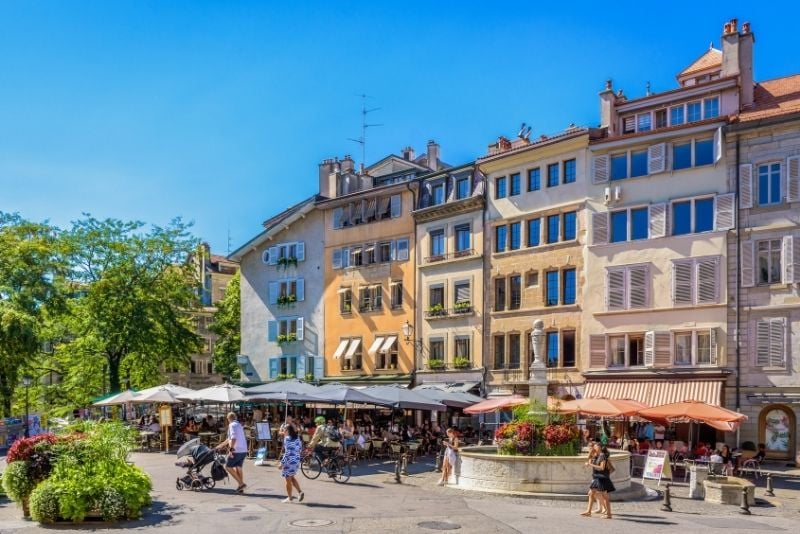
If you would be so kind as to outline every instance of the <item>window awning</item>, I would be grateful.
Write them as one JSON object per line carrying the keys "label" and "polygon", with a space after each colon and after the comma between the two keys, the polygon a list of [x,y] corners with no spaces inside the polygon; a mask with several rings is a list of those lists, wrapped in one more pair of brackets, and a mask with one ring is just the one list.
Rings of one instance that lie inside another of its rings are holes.
{"label": "window awning", "polygon": [[643,380],[587,381],[584,391],[585,398],[629,399],[643,403],[653,407],[665,404],[687,400],[697,400],[716,406],[721,406],[721,393],[723,380],[704,380],[677,379],[673,380]]}
{"label": "window awning", "polygon": [[389,351],[396,341],[397,340],[397,336],[388,336],[385,340],[385,341],[380,351],[381,353],[385,353]]}
{"label": "window awning", "polygon": [[343,354],[350,340],[346,339],[341,341],[333,355],[334,360],[335,359],[340,359]]}
{"label": "window awning", "polygon": [[346,354],[345,355],[346,358],[350,358],[355,354],[359,347],[361,342],[361,338],[357,338],[352,340]]}
{"label": "window awning", "polygon": [[383,336],[380,336],[376,337],[373,343],[370,347],[368,351],[369,356],[374,356],[378,351],[382,344],[385,338]]}

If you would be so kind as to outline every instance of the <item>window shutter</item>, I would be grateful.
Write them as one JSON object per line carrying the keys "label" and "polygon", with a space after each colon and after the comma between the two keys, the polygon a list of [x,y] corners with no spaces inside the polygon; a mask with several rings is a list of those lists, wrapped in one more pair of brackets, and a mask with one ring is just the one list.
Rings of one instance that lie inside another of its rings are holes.
{"label": "window shutter", "polygon": [[715,196],[715,208],[714,219],[715,217],[714,225],[716,230],[729,230],[734,227],[735,217],[735,212],[734,193]]}
{"label": "window shutter", "polygon": [[295,375],[297,379],[303,380],[305,379],[306,367],[305,363],[306,357],[303,355],[298,355],[295,359],[296,363],[295,364]]}
{"label": "window shutter", "polygon": [[592,244],[596,245],[607,244],[608,242],[608,213],[605,212],[592,213]]}
{"label": "window shutter", "polygon": [[279,358],[270,358],[269,363],[269,378],[275,380],[279,373]]}
{"label": "window shutter", "polygon": [[396,242],[397,241],[393,240],[390,243],[390,259],[395,262],[397,253],[396,252]]}
{"label": "window shutter", "polygon": [[787,202],[800,202],[800,156],[792,156],[787,159]]}
{"label": "window shutter", "polygon": [[722,155],[723,146],[722,144],[723,142],[722,127],[720,127],[714,132],[713,145],[713,158],[715,165],[721,159]]}
{"label": "window shutter", "polygon": [[769,365],[775,367],[780,367],[784,366],[784,357],[785,323],[783,318],[774,318],[769,321]]}
{"label": "window shutter", "polygon": [[756,334],[755,338],[756,342],[756,366],[768,366],[770,362],[770,321],[767,319],[761,319],[756,324]]}
{"label": "window shutter", "polygon": [[659,203],[649,205],[649,235],[651,238],[662,237],[666,236],[667,228],[666,220],[667,214],[667,203]]}
{"label": "window shutter", "polygon": [[709,329],[710,349],[710,365],[717,365],[718,359],[717,333],[717,329],[713,327]]}
{"label": "window shutter", "polygon": [[401,197],[398,193],[398,195],[391,195],[391,209],[390,213],[392,218],[397,218],[401,216],[402,210]]}
{"label": "window shutter", "polygon": [[608,155],[603,155],[599,156],[593,156],[592,161],[592,184],[601,184],[609,182],[609,173],[610,159]]}
{"label": "window shutter", "polygon": [[455,288],[455,302],[470,301],[470,284],[458,284]]}
{"label": "window shutter", "polygon": [[409,259],[409,243],[408,239],[401,239],[397,241],[397,261],[405,261]]}
{"label": "window shutter", "polygon": [[743,164],[739,166],[739,208],[753,208],[753,193],[752,164]]}
{"label": "window shutter", "polygon": [[647,367],[653,367],[655,363],[655,331],[646,331],[644,337],[644,365]]}
{"label": "window shutter", "polygon": [[451,202],[455,197],[456,186],[455,179],[454,175],[448,175],[446,183],[447,185],[447,195],[446,202]]}
{"label": "window shutter", "polygon": [[654,337],[654,365],[661,367],[668,367],[672,365],[672,349],[671,345],[672,339],[672,334],[669,332],[655,332]]}
{"label": "window shutter", "polygon": [[350,253],[350,249],[349,247],[345,247],[341,249],[341,262],[342,268],[346,268],[350,266],[350,260],[351,258]]}
{"label": "window shutter", "polygon": [[305,248],[303,240],[298,242],[296,242],[296,257],[297,261],[304,261],[305,259]]}
{"label": "window shutter", "polygon": [[296,280],[296,300],[299,302],[304,301],[305,294],[304,293],[304,278],[300,278]]}
{"label": "window shutter", "polygon": [[268,321],[268,325],[267,340],[270,341],[277,341],[278,322],[273,320],[272,321]]}
{"label": "window shutter", "polygon": [[343,207],[338,207],[333,210],[333,228],[338,229],[342,227],[343,211]]}
{"label": "window shutter", "polygon": [[673,263],[673,303],[677,305],[692,304],[693,301],[692,296],[692,273],[693,261],[682,261]]}
{"label": "window shutter", "polygon": [[754,241],[746,241],[741,243],[741,249],[740,253],[741,259],[741,266],[740,273],[742,287],[753,287],[755,284],[755,256]]}
{"label": "window shutter", "polygon": [[594,368],[606,368],[606,337],[602,333],[597,335],[589,335],[590,356],[589,367]]}
{"label": "window shutter", "polygon": [[607,280],[606,303],[608,310],[621,310],[625,309],[625,270],[621,269],[616,269],[607,271]]}
{"label": "window shutter", "polygon": [[300,317],[296,319],[296,336],[298,341],[302,341],[304,338],[304,318]]}
{"label": "window shutter", "polygon": [[268,304],[276,304],[278,299],[279,291],[279,282],[268,282]]}
{"label": "window shutter", "polygon": [[666,143],[661,143],[654,145],[648,147],[648,174],[654,174],[664,172],[666,169]]}
{"label": "window shutter", "polygon": [[279,247],[275,246],[276,247],[269,247],[269,264],[272,265],[277,265],[279,253]]}
{"label": "window shutter", "polygon": [[715,258],[697,261],[697,304],[713,303],[717,303],[719,299],[718,290],[718,269],[719,261]]}
{"label": "window shutter", "polygon": [[629,298],[628,308],[633,309],[645,308],[648,307],[648,276],[649,270],[646,265],[641,265],[637,266],[633,266],[628,269],[628,300]]}
{"label": "window shutter", "polygon": [[792,283],[794,278],[793,251],[793,236],[783,236],[782,240],[781,255],[781,264],[782,268],[781,277],[781,282],[785,284]]}
{"label": "window shutter", "polygon": [[312,359],[314,359],[314,367],[313,371],[315,380],[319,380],[323,378],[324,374],[324,358],[317,356]]}
{"label": "window shutter", "polygon": [[332,255],[332,269],[342,269],[342,250],[337,248],[333,250]]}

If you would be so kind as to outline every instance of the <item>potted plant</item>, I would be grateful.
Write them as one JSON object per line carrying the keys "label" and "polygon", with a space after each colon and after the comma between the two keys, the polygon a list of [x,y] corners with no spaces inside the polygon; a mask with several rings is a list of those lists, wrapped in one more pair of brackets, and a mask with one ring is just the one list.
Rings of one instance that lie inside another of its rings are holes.
{"label": "potted plant", "polygon": [[297,265],[297,258],[293,256],[286,257],[282,257],[278,258],[277,263],[278,267],[283,267],[285,270],[288,266],[292,265],[296,267]]}
{"label": "potted plant", "polygon": [[433,358],[435,359],[429,359],[428,362],[428,367],[431,369],[442,369],[445,367],[445,363],[443,359],[439,359]]}
{"label": "potted plant", "polygon": [[455,313],[469,313],[471,310],[471,302],[468,300],[457,301],[454,305],[454,309]]}
{"label": "potted plant", "polygon": [[458,369],[466,369],[470,367],[471,366],[471,362],[469,358],[463,357],[456,357],[454,360],[454,367]]}
{"label": "potted plant", "polygon": [[288,336],[285,334],[278,334],[276,340],[279,345],[280,345],[284,344],[288,342]]}
{"label": "potted plant", "polygon": [[341,313],[351,313],[351,305],[349,304],[342,304],[341,311]]}
{"label": "potted plant", "polygon": [[437,303],[429,307],[429,308],[428,312],[429,316],[437,316],[446,315],[446,311],[443,307],[442,304]]}
{"label": "potted plant", "polygon": [[313,382],[315,379],[314,373],[310,372],[309,372],[305,374],[304,379],[307,382]]}
{"label": "potted plant", "polygon": [[290,306],[297,302],[297,298],[295,294],[288,294],[286,295],[280,295],[277,300],[277,304],[280,306]]}

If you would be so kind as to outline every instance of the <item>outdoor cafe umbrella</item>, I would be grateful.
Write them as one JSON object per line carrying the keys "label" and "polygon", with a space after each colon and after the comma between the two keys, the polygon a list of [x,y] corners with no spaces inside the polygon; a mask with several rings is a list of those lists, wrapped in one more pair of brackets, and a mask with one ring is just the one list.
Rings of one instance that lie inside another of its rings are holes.
{"label": "outdoor cafe umbrella", "polygon": [[139,394],[129,389],[110,396],[106,398],[94,403],[93,405],[98,406],[105,406],[120,405],[128,403],[135,399]]}
{"label": "outdoor cafe umbrella", "polygon": [[201,401],[213,403],[228,404],[239,402],[245,399],[244,388],[239,387],[231,384],[226,383],[216,385],[186,394],[176,396],[180,399],[192,402],[197,401]]}
{"label": "outdoor cafe umbrella", "polygon": [[166,389],[175,396],[183,395],[194,392],[192,389],[174,384],[167,383],[161,385],[148,388],[138,392],[138,395],[148,395],[153,392],[162,390]]}
{"label": "outdoor cafe umbrella", "polygon": [[160,387],[156,388],[151,388],[141,392],[129,401],[135,404],[148,404],[157,403],[178,404],[182,402],[172,391],[164,387]]}
{"label": "outdoor cafe umbrella", "polygon": [[655,418],[672,422],[723,423],[739,423],[747,419],[746,415],[700,401],[694,400],[687,400],[639,410],[638,414],[645,419]]}
{"label": "outdoor cafe umbrella", "polygon": [[326,384],[326,385],[318,387],[314,393],[314,400],[336,404],[358,403],[363,404],[387,404],[382,400],[374,397],[360,390],[355,389],[342,384]]}
{"label": "outdoor cafe umbrella", "polygon": [[313,396],[318,392],[318,388],[311,384],[295,379],[288,379],[268,383],[244,390],[246,400],[285,402],[285,413],[288,414],[288,403],[292,401],[319,401]]}
{"label": "outdoor cafe umbrella", "polygon": [[530,399],[519,395],[512,395],[508,396],[504,396],[487,399],[464,409],[464,413],[469,414],[479,414],[490,413],[498,410],[510,408],[523,405],[530,403]]}
{"label": "outdoor cafe umbrella", "polygon": [[555,412],[566,414],[577,413],[585,415],[605,417],[628,417],[638,414],[640,410],[648,408],[648,406],[640,402],[628,399],[586,398],[560,402],[552,408]]}
{"label": "outdoor cafe umbrella", "polygon": [[363,391],[370,396],[376,398],[380,404],[401,409],[412,409],[442,411],[446,411],[447,407],[441,403],[430,399],[418,393],[396,384],[384,385],[367,387]]}
{"label": "outdoor cafe umbrella", "polygon": [[454,408],[465,408],[483,401],[481,397],[467,393],[452,391],[446,391],[436,387],[415,387],[412,391],[433,400]]}

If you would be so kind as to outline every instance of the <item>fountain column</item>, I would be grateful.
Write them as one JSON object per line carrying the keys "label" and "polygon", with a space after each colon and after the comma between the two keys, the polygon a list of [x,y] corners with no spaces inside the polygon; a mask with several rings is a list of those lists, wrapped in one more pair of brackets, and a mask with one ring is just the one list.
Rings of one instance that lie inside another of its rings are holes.
{"label": "fountain column", "polygon": [[534,357],[529,369],[529,397],[531,402],[536,401],[540,402],[543,406],[547,407],[548,386],[548,382],[546,374],[546,365],[542,359],[545,337],[544,329],[543,328],[544,324],[542,320],[536,319],[533,324],[533,330],[531,333],[531,345],[533,349]]}

